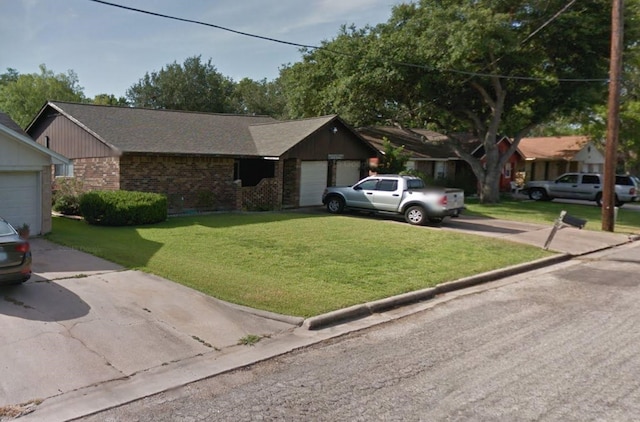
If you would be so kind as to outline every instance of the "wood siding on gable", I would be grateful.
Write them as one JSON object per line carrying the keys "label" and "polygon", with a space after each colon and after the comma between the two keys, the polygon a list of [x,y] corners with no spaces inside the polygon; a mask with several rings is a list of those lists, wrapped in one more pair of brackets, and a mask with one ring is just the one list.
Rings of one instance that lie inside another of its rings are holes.
{"label": "wood siding on gable", "polygon": [[[349,160],[365,160],[376,155],[375,151],[367,146],[363,141],[353,134],[353,132],[338,121],[334,121],[333,123],[318,130],[292,148],[280,157],[282,159],[295,158],[303,161],[329,159],[330,154],[342,155],[340,159]],[[338,130],[334,133],[332,129],[335,127]]]}
{"label": "wood siding on gable", "polygon": [[93,158],[114,156],[117,153],[86,130],[67,118],[66,116],[59,114],[51,114],[41,120],[37,127],[30,128],[30,134],[36,142],[70,159],[83,158]]}

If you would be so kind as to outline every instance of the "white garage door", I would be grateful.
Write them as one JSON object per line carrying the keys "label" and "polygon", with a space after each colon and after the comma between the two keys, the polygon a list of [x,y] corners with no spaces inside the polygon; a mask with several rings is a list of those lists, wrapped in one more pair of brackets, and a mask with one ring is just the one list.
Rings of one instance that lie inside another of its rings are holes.
{"label": "white garage door", "polygon": [[360,180],[360,168],[361,164],[360,161],[340,160],[342,161],[337,161],[336,174],[336,186],[350,186],[354,184]]}
{"label": "white garage door", "polygon": [[13,225],[18,226],[24,223],[29,224],[31,234],[39,234],[41,229],[39,183],[39,173],[35,172],[0,172],[0,215]]}
{"label": "white garage door", "polygon": [[307,206],[322,205],[322,194],[327,185],[327,181],[328,161],[303,161],[301,164],[300,201],[300,206]]}

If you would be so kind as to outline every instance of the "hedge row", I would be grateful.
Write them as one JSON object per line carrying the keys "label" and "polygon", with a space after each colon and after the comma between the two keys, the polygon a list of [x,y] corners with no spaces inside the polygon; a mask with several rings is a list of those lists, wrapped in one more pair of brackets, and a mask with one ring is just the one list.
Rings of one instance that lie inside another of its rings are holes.
{"label": "hedge row", "polygon": [[85,220],[90,224],[109,226],[119,226],[149,224],[161,222],[167,220],[167,200],[165,196],[160,194],[117,190],[119,191],[92,191],[82,194],[80,198],[80,211]]}

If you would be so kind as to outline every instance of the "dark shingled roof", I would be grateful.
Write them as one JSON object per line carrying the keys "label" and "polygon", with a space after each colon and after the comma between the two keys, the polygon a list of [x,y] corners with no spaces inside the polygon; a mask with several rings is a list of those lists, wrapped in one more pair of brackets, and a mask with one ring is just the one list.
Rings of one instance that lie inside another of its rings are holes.
{"label": "dark shingled roof", "polygon": [[277,120],[267,116],[251,116],[224,114],[216,114],[95,105],[74,103],[50,102],[49,105],[71,119],[107,144],[122,152],[185,154],[242,155],[257,156],[257,150],[249,131],[249,125],[254,124],[274,122]]}
{"label": "dark shingled roof", "polygon": [[121,152],[177,154],[194,154],[240,156],[280,156],[312,133],[337,117],[333,116],[282,122],[267,116],[234,115],[107,106],[49,101],[48,105],[78,124],[109,146]]}
{"label": "dark shingled roof", "polygon": [[0,124],[1,124],[10,129],[22,135],[29,137],[29,135],[14,121],[5,113],[1,111],[0,112]]}
{"label": "dark shingled roof", "polygon": [[357,129],[358,133],[365,139],[381,151],[384,149],[383,144],[383,138],[387,138],[395,147],[404,147],[405,152],[409,153],[412,159],[447,159],[457,157],[450,147],[447,136],[442,134],[424,129],[406,129],[388,126],[376,126],[374,127],[365,127]]}

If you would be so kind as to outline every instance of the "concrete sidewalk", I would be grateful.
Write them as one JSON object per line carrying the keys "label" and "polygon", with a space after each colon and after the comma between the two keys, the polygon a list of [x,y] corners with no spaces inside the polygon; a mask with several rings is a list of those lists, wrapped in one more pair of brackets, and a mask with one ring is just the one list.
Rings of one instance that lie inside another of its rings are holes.
{"label": "concrete sidewalk", "polygon": [[[53,377],[59,391],[44,391],[10,403],[20,403],[33,399],[45,399],[41,404],[24,404],[25,414],[20,421],[66,421],[267,359],[331,338],[405,316],[482,287],[476,285],[529,271],[545,271],[546,267],[584,254],[630,243],[629,236],[567,228],[558,231],[549,249],[560,253],[549,258],[442,284],[437,287],[356,306],[305,320],[252,311],[227,304],[166,280],[136,271],[127,271],[101,259],[34,238],[34,268],[38,274],[34,282],[27,283],[23,297],[17,290],[12,292],[17,303],[27,304],[23,312],[36,312],[29,300],[36,290],[45,290],[49,300],[74,304],[70,313],[61,305],[48,305],[48,317],[26,317],[33,331],[33,320],[54,322],[55,331],[35,336],[29,335],[29,339],[40,338],[37,343],[23,344],[20,349],[28,356],[49,336],[78,338],[74,349],[64,349],[79,361],[86,360],[88,370],[76,373],[72,366],[62,366],[56,361],[59,350],[40,353],[34,358],[40,364],[24,371],[35,375],[19,385],[26,389]],[[551,228],[540,225],[462,216],[457,219],[447,220],[440,228],[424,227],[430,230],[448,230],[496,238],[543,247]],[[237,341],[248,333],[264,335],[256,346],[238,346]],[[20,337],[20,330],[1,323],[2,309],[0,304],[0,329]],[[2,387],[9,390],[17,378],[14,373]],[[110,319],[97,316],[105,309],[113,310]],[[53,278],[50,291],[42,281],[48,277]],[[85,352],[78,354],[84,341],[91,345]]]}
{"label": "concrete sidewalk", "polygon": [[[497,238],[518,243],[522,243],[543,248],[553,228],[553,224],[545,225],[469,216],[464,216],[448,220],[440,228],[447,230]],[[562,227],[556,233],[549,245],[549,250],[573,256],[577,256],[624,244],[632,240],[636,236],[617,233],[585,230],[572,227]]]}

